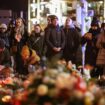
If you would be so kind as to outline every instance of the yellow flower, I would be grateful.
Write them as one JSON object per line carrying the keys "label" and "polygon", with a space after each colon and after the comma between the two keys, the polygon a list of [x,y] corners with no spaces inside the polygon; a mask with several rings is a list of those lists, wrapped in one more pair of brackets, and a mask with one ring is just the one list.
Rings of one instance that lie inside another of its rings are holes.
{"label": "yellow flower", "polygon": [[45,85],[42,84],[38,86],[37,90],[37,94],[41,96],[43,96],[47,94],[48,92],[48,87]]}
{"label": "yellow flower", "polygon": [[11,96],[9,95],[7,95],[3,97],[2,100],[4,102],[9,102],[11,100]]}

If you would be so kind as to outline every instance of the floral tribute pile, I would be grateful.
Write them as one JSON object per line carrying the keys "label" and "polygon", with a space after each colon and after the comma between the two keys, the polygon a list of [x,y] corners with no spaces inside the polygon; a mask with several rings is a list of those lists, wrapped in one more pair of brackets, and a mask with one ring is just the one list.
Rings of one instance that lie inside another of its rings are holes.
{"label": "floral tribute pile", "polygon": [[96,83],[94,80],[86,80],[78,69],[76,69],[74,65],[70,63],[67,64],[63,61],[59,61],[56,65],[58,66],[51,68],[47,67],[46,70],[44,70],[40,68],[33,73],[28,76],[26,80],[23,80],[14,76],[14,77],[11,78],[9,77],[5,79],[0,81],[0,105],[105,105],[105,90],[100,88]]}

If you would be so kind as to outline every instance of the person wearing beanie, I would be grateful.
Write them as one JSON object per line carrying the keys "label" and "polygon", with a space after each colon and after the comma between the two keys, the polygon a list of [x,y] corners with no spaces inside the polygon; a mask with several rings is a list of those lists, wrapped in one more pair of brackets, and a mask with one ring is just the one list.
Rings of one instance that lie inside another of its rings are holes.
{"label": "person wearing beanie", "polygon": [[99,35],[101,31],[100,27],[99,26],[98,21],[94,19],[91,24],[91,26],[88,32],[86,33],[85,34],[82,38],[81,41],[82,45],[86,44],[85,57],[85,67],[89,67],[90,70],[90,66],[92,68],[91,72],[91,76],[93,77],[97,77],[98,73],[97,75],[96,69],[98,69],[96,65],[96,60],[98,52],[98,48],[96,47],[96,43]]}
{"label": "person wearing beanie", "polygon": [[10,54],[8,50],[5,46],[5,43],[3,39],[0,39],[0,65],[7,66],[9,66],[10,68],[11,64],[11,58]]}
{"label": "person wearing beanie", "polygon": [[7,25],[3,23],[1,24],[0,25],[0,30],[1,28],[7,30]]}
{"label": "person wearing beanie", "polygon": [[100,24],[100,23],[99,19],[95,16],[94,16],[91,23],[91,26],[96,26],[101,27]]}
{"label": "person wearing beanie", "polygon": [[3,23],[0,25],[0,38],[4,40],[5,44],[5,47],[9,49],[10,46],[9,41],[9,35],[7,31],[7,25]]}

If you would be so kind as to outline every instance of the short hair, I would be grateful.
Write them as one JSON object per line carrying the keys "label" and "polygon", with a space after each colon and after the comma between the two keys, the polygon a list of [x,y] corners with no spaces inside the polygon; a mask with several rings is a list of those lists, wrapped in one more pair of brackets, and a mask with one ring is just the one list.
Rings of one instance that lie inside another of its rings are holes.
{"label": "short hair", "polygon": [[54,19],[57,19],[58,21],[58,17],[57,16],[53,16],[51,19],[51,23]]}

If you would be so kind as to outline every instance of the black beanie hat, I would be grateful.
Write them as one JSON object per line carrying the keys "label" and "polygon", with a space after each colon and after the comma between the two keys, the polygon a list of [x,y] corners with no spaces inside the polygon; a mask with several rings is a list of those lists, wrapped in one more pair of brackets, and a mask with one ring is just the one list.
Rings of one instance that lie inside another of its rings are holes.
{"label": "black beanie hat", "polygon": [[95,26],[99,27],[99,19],[98,21],[97,17],[94,16],[92,22],[91,21],[91,26]]}

